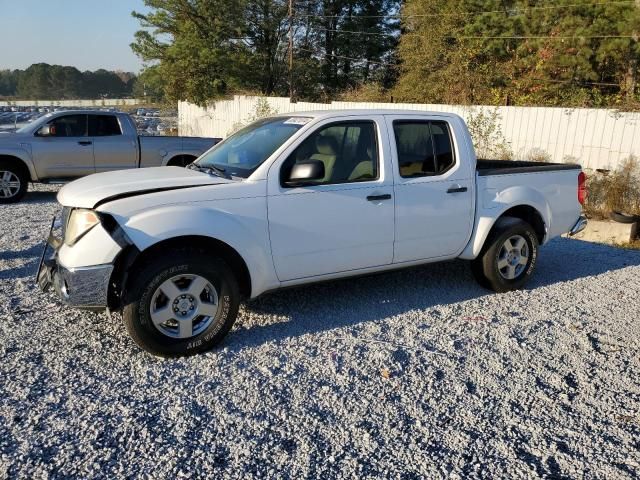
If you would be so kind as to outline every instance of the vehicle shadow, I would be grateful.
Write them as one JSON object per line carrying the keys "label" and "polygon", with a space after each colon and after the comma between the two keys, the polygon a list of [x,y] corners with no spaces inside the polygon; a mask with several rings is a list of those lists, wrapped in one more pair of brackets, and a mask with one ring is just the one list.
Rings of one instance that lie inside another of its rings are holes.
{"label": "vehicle shadow", "polygon": [[58,192],[57,189],[54,191],[28,191],[25,196],[19,203],[34,204],[49,204],[56,200],[56,196]]}
{"label": "vehicle shadow", "polygon": [[[246,304],[239,318],[239,327],[234,330],[225,342],[227,348],[237,351],[266,343],[338,328],[354,326],[366,322],[373,322],[413,311],[422,311],[438,305],[449,304],[495,294],[479,286],[472,277],[468,263],[456,260],[387,273],[328,282],[284,290],[266,295]],[[525,289],[530,290],[600,274],[640,264],[640,251],[629,250],[571,239],[561,238],[552,241],[541,249],[536,273]]]}
{"label": "vehicle shadow", "polygon": [[0,251],[0,261],[23,260],[25,262],[18,266],[9,264],[9,267],[0,269],[0,280],[14,279],[15,280],[26,277],[35,277],[36,272],[41,254],[43,249],[42,243],[23,250],[14,250]]}
{"label": "vehicle shadow", "polygon": [[18,250],[0,251],[0,260],[23,259],[37,259],[42,252],[43,244],[37,244],[23,250]]}

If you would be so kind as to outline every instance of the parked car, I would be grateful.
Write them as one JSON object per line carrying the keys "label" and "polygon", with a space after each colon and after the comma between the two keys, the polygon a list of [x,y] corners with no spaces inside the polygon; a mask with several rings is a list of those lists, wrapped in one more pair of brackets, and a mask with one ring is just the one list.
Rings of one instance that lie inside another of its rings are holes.
{"label": "parked car", "polygon": [[[128,114],[117,112],[87,111],[68,111],[48,114],[11,134],[0,136],[0,178],[4,179],[0,189],[0,203],[9,203],[19,201],[27,191],[28,182],[61,183],[97,172],[157,166],[186,166],[221,139],[210,138],[180,137],[150,137],[138,136],[135,123]],[[23,122],[27,117],[18,119]],[[18,114],[24,116],[33,114]]]}
{"label": "parked car", "polygon": [[62,187],[57,198],[64,208],[43,255],[37,283],[46,290],[51,284],[63,302],[79,308],[122,310],[125,325],[135,342],[144,349],[160,356],[188,355],[208,349],[220,342],[235,321],[240,301],[280,288],[457,258],[471,261],[472,270],[480,284],[499,293],[522,287],[535,270],[540,245],[566,232],[575,234],[587,225],[580,208],[585,196],[584,176],[579,165],[477,160],[470,135],[461,117],[450,114],[412,111],[358,110],[295,113],[259,120],[221,142],[186,169],[164,168],[96,174]]}

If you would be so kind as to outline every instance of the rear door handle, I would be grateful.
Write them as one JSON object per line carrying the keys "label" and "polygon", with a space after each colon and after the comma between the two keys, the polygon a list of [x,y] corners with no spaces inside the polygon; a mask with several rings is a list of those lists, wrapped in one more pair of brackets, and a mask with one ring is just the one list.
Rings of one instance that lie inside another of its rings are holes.
{"label": "rear door handle", "polygon": [[370,195],[365,198],[369,201],[371,201],[390,200],[392,198],[391,194],[383,194],[379,195]]}
{"label": "rear door handle", "polygon": [[467,191],[467,187],[463,187],[456,185],[457,186],[450,187],[447,191],[447,193],[458,193],[465,192]]}
{"label": "rear door handle", "polygon": [[92,141],[79,141],[78,144],[83,146],[87,146],[92,144]]}

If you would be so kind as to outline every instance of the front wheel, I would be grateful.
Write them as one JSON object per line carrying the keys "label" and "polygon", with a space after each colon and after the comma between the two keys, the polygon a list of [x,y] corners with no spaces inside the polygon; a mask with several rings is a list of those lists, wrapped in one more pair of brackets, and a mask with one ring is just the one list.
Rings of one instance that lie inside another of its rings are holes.
{"label": "front wheel", "polygon": [[472,263],[472,271],[477,281],[486,288],[499,292],[505,292],[521,288],[533,274],[537,260],[539,245],[535,231],[531,225],[521,219],[509,217],[500,218],[488,237],[480,254]]}
{"label": "front wheel", "polygon": [[231,328],[237,316],[240,297],[237,280],[224,260],[199,251],[186,250],[169,252],[143,266],[128,282],[128,293],[123,312],[125,325],[134,342],[145,350],[155,355],[168,357],[192,355],[209,349],[218,344]]}

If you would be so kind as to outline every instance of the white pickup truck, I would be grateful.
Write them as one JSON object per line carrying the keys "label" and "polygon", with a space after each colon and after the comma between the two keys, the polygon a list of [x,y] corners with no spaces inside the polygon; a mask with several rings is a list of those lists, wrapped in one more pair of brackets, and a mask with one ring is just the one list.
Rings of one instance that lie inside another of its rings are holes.
{"label": "white pickup truck", "polygon": [[172,136],[160,137],[138,136],[134,120],[126,113],[95,110],[77,110],[50,113],[12,133],[0,133],[0,204],[17,202],[25,195],[29,182],[52,183],[65,183],[70,180],[98,172],[169,165],[184,166],[192,161],[220,140],[211,138],[181,137]]}
{"label": "white pickup truck", "polygon": [[161,356],[187,355],[207,349],[218,343],[233,326],[240,302],[279,288],[457,258],[470,260],[473,272],[481,285],[499,292],[520,288],[534,272],[539,246],[564,232],[575,234],[587,225],[580,208],[585,196],[585,178],[579,165],[477,160],[464,120],[455,115],[417,111],[354,110],[294,113],[259,120],[214,146],[187,169],[172,167],[94,174],[62,187],[57,198],[63,206],[61,221],[55,219],[37,278],[43,290],[52,285],[63,302],[80,308],[122,310],[125,325],[138,346]]}

